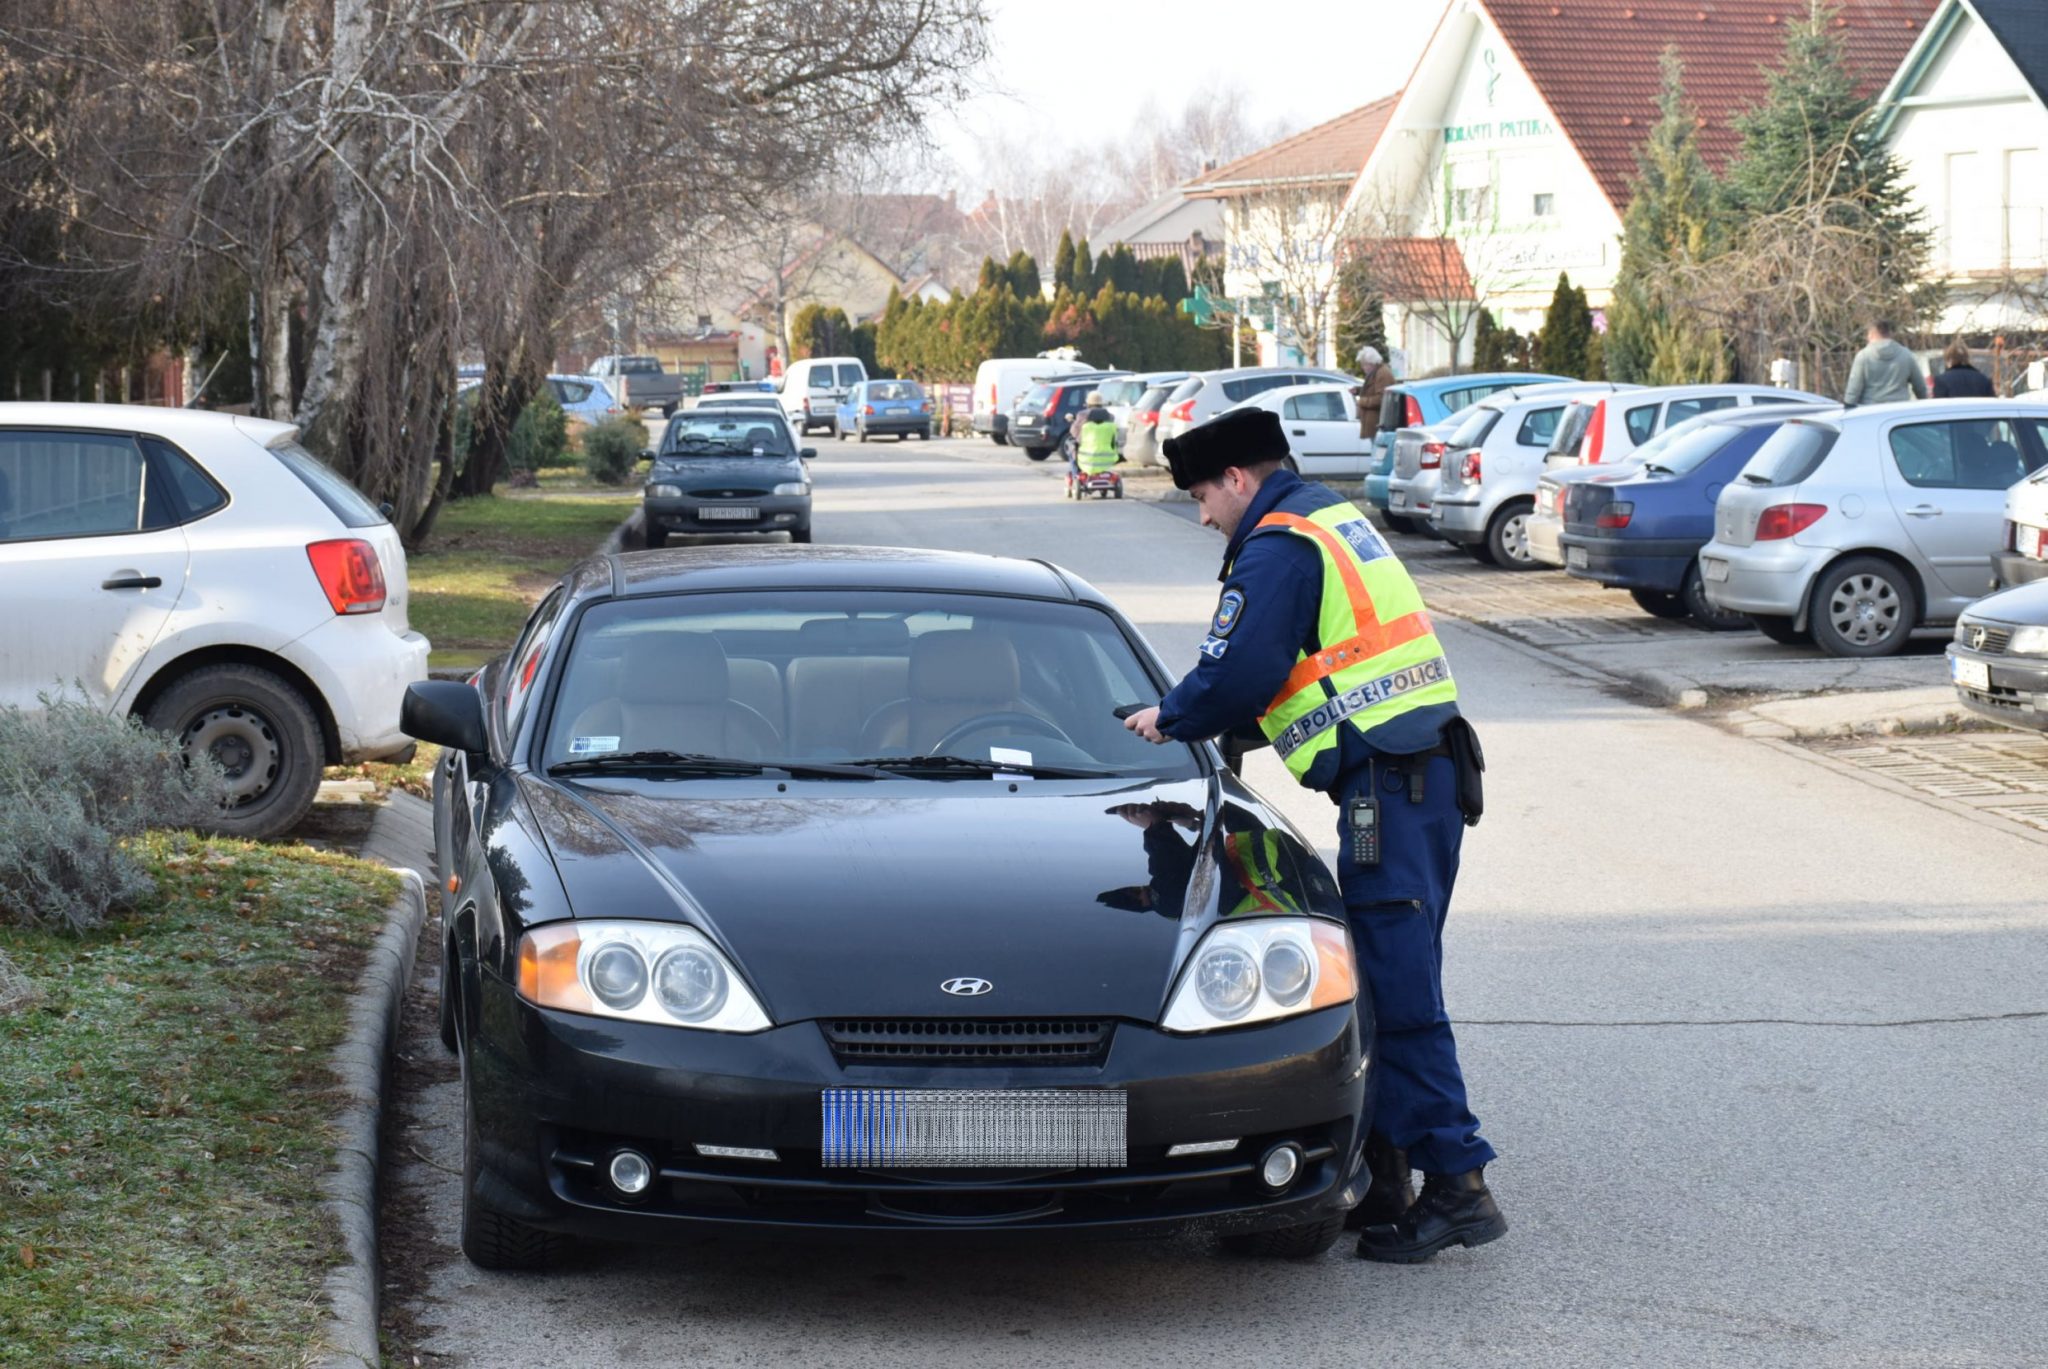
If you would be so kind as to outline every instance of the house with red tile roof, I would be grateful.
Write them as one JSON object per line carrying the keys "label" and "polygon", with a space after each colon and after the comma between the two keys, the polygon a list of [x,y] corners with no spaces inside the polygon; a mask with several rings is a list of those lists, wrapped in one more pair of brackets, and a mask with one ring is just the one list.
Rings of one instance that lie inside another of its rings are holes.
{"label": "house with red tile roof", "polygon": [[[1637,151],[1656,119],[1660,53],[1675,46],[1684,62],[1687,95],[1699,113],[1701,150],[1718,170],[1739,147],[1735,119],[1764,96],[1766,72],[1782,58],[1787,24],[1805,14],[1808,0],[1451,0],[1349,193],[1347,231],[1370,236],[1449,240],[1464,258],[1463,282],[1499,323],[1523,332],[1538,326],[1561,272],[1586,289],[1596,311],[1606,303],[1619,262],[1619,238]],[[1922,36],[1940,0],[1837,0],[1834,19],[1858,79],[1873,93],[1880,91]],[[1448,366],[1452,342],[1441,335],[1439,319],[1388,301],[1389,339],[1405,353],[1407,375]],[[1457,342],[1461,356],[1469,353],[1469,332]]]}

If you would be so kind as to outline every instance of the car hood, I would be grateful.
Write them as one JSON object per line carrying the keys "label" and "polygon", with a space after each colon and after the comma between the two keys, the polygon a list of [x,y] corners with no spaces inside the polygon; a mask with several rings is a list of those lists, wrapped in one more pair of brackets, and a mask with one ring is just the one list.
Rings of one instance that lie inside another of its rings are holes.
{"label": "car hood", "polygon": [[[777,1022],[836,1016],[996,1017],[1018,1015],[1105,1015],[1156,1021],[1180,961],[1216,917],[1274,904],[1341,916],[1341,897],[1321,860],[1248,791],[1225,779],[1090,785],[969,781],[792,783],[802,796],[753,781],[673,782],[617,777],[558,782],[527,774],[521,783],[576,915],[686,921],[725,946]],[[1283,885],[1264,903],[1249,899],[1233,853],[1270,830],[1275,834]],[[939,985],[958,976],[988,980],[993,990],[972,998],[949,996]],[[1123,814],[1159,815],[1142,828]]]}
{"label": "car hood", "polygon": [[696,456],[665,456],[658,458],[649,476],[649,481],[682,479],[694,482],[708,481],[773,482],[801,479],[801,461],[796,455],[752,457]]}

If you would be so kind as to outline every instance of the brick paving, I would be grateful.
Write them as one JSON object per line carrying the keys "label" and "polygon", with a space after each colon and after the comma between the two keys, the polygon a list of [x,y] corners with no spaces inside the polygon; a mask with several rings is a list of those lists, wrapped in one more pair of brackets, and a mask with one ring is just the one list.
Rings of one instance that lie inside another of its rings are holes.
{"label": "brick paving", "polygon": [[1804,745],[1837,761],[1889,779],[1934,798],[1955,800],[2042,831],[2048,831],[2048,736],[2002,729],[1958,734],[1807,741]]}

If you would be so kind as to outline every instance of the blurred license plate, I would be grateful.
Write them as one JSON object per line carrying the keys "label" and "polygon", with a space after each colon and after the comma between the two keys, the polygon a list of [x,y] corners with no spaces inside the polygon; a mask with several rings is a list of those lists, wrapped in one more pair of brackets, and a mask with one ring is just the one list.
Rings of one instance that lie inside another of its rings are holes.
{"label": "blurred license plate", "polygon": [[1407,507],[1407,495],[1403,492],[1395,491],[1390,493],[1389,507],[1395,509],[1403,509]]}
{"label": "blurred license plate", "polygon": [[1988,692],[1990,685],[1989,669],[1987,664],[1958,656],[1951,656],[1952,677],[1954,682],[1968,688]]}
{"label": "blurred license plate", "polygon": [[831,1088],[821,1092],[821,1162],[828,1168],[1126,1167],[1127,1093],[1117,1089],[963,1090],[865,1088]]}
{"label": "blurred license plate", "polygon": [[698,509],[699,517],[705,520],[751,521],[758,520],[761,511],[755,506],[705,506]]}
{"label": "blurred license plate", "polygon": [[1575,546],[1566,549],[1566,562],[1568,567],[1585,568],[1589,565],[1588,554],[1585,548]]}
{"label": "blurred license plate", "polygon": [[1716,582],[1725,582],[1729,575],[1729,564],[1723,560],[1711,558],[1702,558],[1702,570],[1704,579]]}

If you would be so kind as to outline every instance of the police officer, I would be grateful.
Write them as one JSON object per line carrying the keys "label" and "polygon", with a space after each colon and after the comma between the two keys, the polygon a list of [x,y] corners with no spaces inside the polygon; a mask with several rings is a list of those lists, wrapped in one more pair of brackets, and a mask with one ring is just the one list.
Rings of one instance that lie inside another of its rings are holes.
{"label": "police officer", "polygon": [[[1484,1181],[1483,1166],[1495,1156],[1468,1107],[1441,985],[1442,933],[1467,820],[1476,821],[1480,805],[1478,747],[1458,709],[1455,683],[1416,586],[1364,513],[1322,485],[1306,483],[1284,467],[1289,446],[1274,412],[1248,408],[1227,413],[1162,445],[1175,483],[1201,505],[1202,522],[1227,536],[1218,607],[1195,669],[1155,707],[1132,715],[1125,725],[1153,742],[1210,738],[1256,721],[1298,782],[1327,792],[1340,804],[1338,873],[1361,970],[1373,993],[1378,1031],[1378,1096],[1366,1153],[1373,1181],[1349,1224],[1362,1228],[1357,1253],[1380,1262],[1420,1262],[1453,1243],[1474,1246],[1503,1236],[1508,1226]],[[1425,1174],[1421,1197],[1412,1195],[1411,1166]]]}

